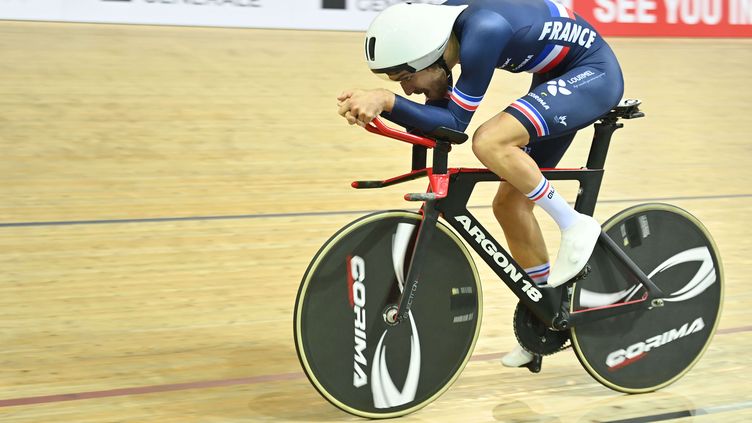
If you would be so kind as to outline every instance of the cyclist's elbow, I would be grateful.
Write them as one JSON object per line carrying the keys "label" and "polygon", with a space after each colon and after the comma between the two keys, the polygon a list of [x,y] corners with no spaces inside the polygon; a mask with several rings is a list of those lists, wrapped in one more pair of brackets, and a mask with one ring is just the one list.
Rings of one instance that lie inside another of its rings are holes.
{"label": "cyclist's elbow", "polygon": [[450,129],[462,132],[465,132],[469,124],[460,120],[455,118],[450,125],[445,126]]}

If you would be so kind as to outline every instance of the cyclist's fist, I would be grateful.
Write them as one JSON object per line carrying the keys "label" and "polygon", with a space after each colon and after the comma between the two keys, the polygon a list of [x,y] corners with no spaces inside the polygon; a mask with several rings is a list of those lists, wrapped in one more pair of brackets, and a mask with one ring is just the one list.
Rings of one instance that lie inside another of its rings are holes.
{"label": "cyclist's fist", "polygon": [[343,92],[337,97],[338,101],[338,113],[346,119],[350,125],[357,124],[363,127],[369,123],[383,111],[391,111],[394,104],[394,94],[386,90],[380,89],[374,90],[348,90]]}

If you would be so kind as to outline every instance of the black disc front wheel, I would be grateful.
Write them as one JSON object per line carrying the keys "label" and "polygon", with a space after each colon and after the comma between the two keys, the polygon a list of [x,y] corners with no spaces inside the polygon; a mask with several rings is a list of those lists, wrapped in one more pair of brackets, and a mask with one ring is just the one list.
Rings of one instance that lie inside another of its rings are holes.
{"label": "black disc front wheel", "polygon": [[390,324],[390,317],[395,312],[422,218],[420,214],[391,210],[366,216],[347,225],[325,243],[307,269],[298,292],[294,314],[294,334],[299,360],[312,385],[331,403],[349,413],[369,418],[390,418],[410,413],[430,403],[454,382],[469,359],[479,333],[481,318],[481,292],[478,274],[470,255],[463,243],[450,229],[440,223],[430,244],[422,247],[426,256],[409,318],[396,325]]}

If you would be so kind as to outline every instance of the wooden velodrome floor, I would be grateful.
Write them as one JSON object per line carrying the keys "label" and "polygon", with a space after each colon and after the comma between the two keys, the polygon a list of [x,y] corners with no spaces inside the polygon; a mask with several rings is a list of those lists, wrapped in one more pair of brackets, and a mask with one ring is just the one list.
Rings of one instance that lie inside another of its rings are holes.
{"label": "wooden velodrome floor", "polygon": [[[314,391],[300,369],[292,339],[292,310],[299,281],[310,258],[334,230],[368,210],[415,207],[402,201],[402,193],[423,189],[424,181],[379,191],[357,192],[348,187],[351,180],[387,177],[407,170],[409,148],[365,133],[337,117],[335,97],[343,88],[389,86],[369,74],[361,60],[362,34],[350,33],[0,22],[0,412],[2,422],[153,422],[358,421],[333,407]],[[602,221],[623,208],[645,201],[671,201],[698,216],[714,235],[723,257],[727,284],[724,311],[716,338],[699,364],[680,381],[657,393],[626,397],[592,381],[569,350],[545,360],[542,374],[501,367],[497,359],[514,344],[510,325],[514,299],[484,266],[485,313],[482,331],[473,359],[455,385],[441,398],[404,421],[505,421],[520,422],[655,421],[684,416],[684,421],[752,421],[752,385],[750,381],[752,238],[749,221],[752,204],[751,40],[612,39],[625,71],[626,95],[643,99],[647,118],[630,122],[615,135],[596,217]],[[526,91],[528,77],[499,72],[469,131]],[[591,133],[586,131],[565,157],[562,167],[582,166]],[[487,205],[494,187],[480,189],[471,201],[481,219],[492,219]],[[468,145],[455,150],[452,165],[478,166]],[[540,216],[553,253],[558,236],[549,218]]]}

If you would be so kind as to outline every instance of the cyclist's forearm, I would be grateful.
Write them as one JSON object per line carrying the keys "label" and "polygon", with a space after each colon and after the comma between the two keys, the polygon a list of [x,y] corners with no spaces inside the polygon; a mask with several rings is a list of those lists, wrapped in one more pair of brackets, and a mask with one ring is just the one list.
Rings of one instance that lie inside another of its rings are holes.
{"label": "cyclist's forearm", "polygon": [[391,112],[387,114],[383,114],[384,117],[403,126],[415,127],[426,132],[430,132],[437,128],[442,126],[460,131],[464,131],[469,123],[458,120],[448,109],[429,105],[424,105],[413,102],[395,94],[395,100]]}

